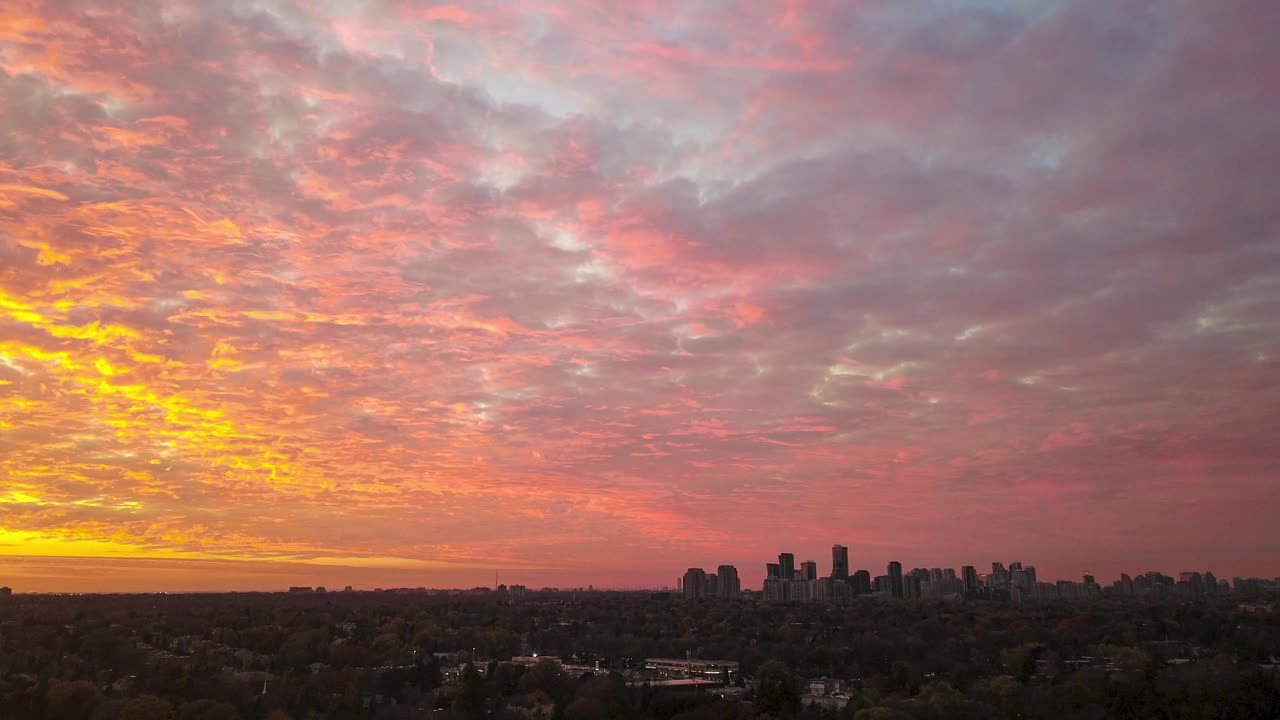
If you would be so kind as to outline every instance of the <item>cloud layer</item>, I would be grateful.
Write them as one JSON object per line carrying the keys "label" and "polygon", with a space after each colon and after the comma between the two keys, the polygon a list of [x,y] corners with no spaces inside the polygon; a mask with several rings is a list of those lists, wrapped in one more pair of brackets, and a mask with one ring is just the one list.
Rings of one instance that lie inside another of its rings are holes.
{"label": "cloud layer", "polygon": [[[512,581],[630,586],[664,584],[689,565],[737,561],[749,586],[779,549],[817,557],[834,541],[850,545],[855,565],[954,565],[1023,558],[1049,576],[1151,568],[1275,574],[1280,483],[1280,218],[1274,199],[1280,168],[1280,7],[1269,1],[1012,2],[557,2],[100,2],[18,0],[0,14],[0,554],[126,559],[139,585],[184,587],[195,559],[230,586],[251,586],[264,575],[233,568],[361,566],[360,579],[467,585],[501,567]],[[91,573],[33,577],[33,589],[92,588]]]}

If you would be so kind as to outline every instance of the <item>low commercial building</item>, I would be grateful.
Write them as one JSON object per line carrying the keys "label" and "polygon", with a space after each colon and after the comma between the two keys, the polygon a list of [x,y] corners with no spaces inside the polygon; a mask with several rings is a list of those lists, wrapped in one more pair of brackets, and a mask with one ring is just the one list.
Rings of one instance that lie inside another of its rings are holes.
{"label": "low commercial building", "polygon": [[734,683],[739,675],[739,663],[735,661],[664,658],[647,658],[645,662],[645,671],[660,680],[683,679],[706,680],[715,683],[729,685]]}

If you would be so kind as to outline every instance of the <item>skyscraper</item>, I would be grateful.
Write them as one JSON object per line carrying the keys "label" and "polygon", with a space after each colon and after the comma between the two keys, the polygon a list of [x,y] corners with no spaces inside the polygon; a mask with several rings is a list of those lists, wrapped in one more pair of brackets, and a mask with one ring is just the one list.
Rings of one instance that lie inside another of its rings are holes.
{"label": "skyscraper", "polygon": [[790,553],[781,553],[779,556],[779,564],[781,576],[784,580],[790,580],[794,578],[795,568],[794,554]]}
{"label": "skyscraper", "polygon": [[684,597],[688,600],[696,600],[705,597],[707,586],[707,576],[705,571],[701,568],[689,568],[683,576],[682,584],[684,593]]}
{"label": "skyscraper", "polygon": [[730,565],[720,565],[717,570],[718,582],[718,593],[720,597],[731,598],[738,598],[741,594],[741,584],[736,566]]}
{"label": "skyscraper", "polygon": [[838,544],[832,546],[832,566],[831,577],[843,580],[848,579],[849,575],[848,548]]}
{"label": "skyscraper", "polygon": [[867,570],[859,570],[851,576],[852,591],[856,595],[866,595],[872,592],[871,576]]}
{"label": "skyscraper", "polygon": [[903,598],[902,566],[901,562],[893,561],[888,564],[888,575],[891,595],[895,598]]}
{"label": "skyscraper", "polygon": [[943,594],[950,595],[963,593],[963,586],[956,573],[955,568],[944,568],[944,589]]}
{"label": "skyscraper", "polygon": [[776,563],[767,563],[766,566],[767,573],[766,578],[782,578],[780,565]]}
{"label": "skyscraper", "polygon": [[974,566],[968,565],[962,567],[962,576],[964,588],[964,592],[968,593],[977,591],[979,585],[978,580],[978,575]]}
{"label": "skyscraper", "polygon": [[771,576],[764,581],[763,586],[763,599],[767,602],[783,602],[786,598],[786,594],[785,590],[786,582],[777,577]]}
{"label": "skyscraper", "polygon": [[1024,590],[1029,590],[1033,584],[1025,570],[1020,567],[1016,567],[1010,569],[1012,586]]}
{"label": "skyscraper", "polygon": [[903,591],[901,597],[908,598],[921,598],[921,576],[914,573],[901,578]]}
{"label": "skyscraper", "polygon": [[808,581],[817,579],[817,565],[816,561],[810,560],[802,563],[801,566],[801,579]]}

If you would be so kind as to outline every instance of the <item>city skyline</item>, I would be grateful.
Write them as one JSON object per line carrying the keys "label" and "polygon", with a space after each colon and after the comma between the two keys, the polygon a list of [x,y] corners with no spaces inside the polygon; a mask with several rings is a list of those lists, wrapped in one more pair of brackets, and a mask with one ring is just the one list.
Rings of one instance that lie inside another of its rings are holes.
{"label": "city skyline", "polygon": [[1031,557],[1047,576],[1193,567],[1270,578],[1279,567],[1276,415],[1280,402],[1280,220],[1273,195],[1280,177],[1280,5],[1272,0],[1229,2],[841,2],[409,2],[9,0],[0,23],[0,582],[21,591],[268,589],[293,586],[464,587],[492,584],[494,569],[532,586],[654,587],[672,583],[671,564],[736,565],[751,586],[757,561],[785,548],[825,569],[833,537],[848,546],[851,569],[909,557],[958,568],[966,558]]}
{"label": "city skyline", "polygon": [[[1075,578],[1051,577],[1039,573],[1034,565],[1020,561],[991,561],[989,571],[977,565],[914,567],[908,572],[900,561],[887,561],[883,575],[865,567],[855,568],[849,564],[846,545],[834,544],[829,572],[822,575],[815,560],[804,560],[796,570],[792,552],[780,552],[776,563],[765,561],[761,592],[766,601],[844,602],[860,595],[880,595],[900,599],[998,594],[999,598],[1015,600],[1084,597],[1111,592],[1128,595],[1165,590],[1191,593],[1195,596],[1225,592],[1250,593],[1280,588],[1280,575],[1263,577],[1249,576],[1218,577],[1212,570],[1182,570],[1173,575],[1153,568],[1137,572],[1120,572],[1114,581],[1099,583],[1096,573],[1087,569]],[[714,575],[697,566],[690,567],[677,582],[676,588],[689,600],[717,597],[738,597],[741,593],[728,590],[721,577],[731,577],[729,588],[743,589],[736,566],[721,564]]]}
{"label": "city skyline", "polygon": [[[335,591],[351,585],[357,590],[419,588],[431,590],[485,588],[495,587],[495,568],[476,568],[446,576],[461,580],[452,582],[412,569],[390,572],[386,568],[274,564],[254,565],[259,574],[249,582],[227,583],[219,572],[209,573],[209,561],[174,561],[162,559],[120,559],[122,571],[105,582],[92,573],[101,567],[100,558],[40,558],[10,556],[0,558],[0,586],[11,586],[18,593],[134,593],[283,592],[289,587],[326,587]],[[613,584],[580,574],[504,568],[497,569],[497,581],[506,586],[521,585],[529,588],[594,589],[604,591],[659,590],[673,587],[670,569],[656,573],[654,579]],[[1087,572],[1112,582],[1123,574],[1134,576],[1153,571],[1175,578],[1188,571],[1219,573],[1216,569],[1185,563],[1171,567],[1151,567],[1120,563],[1114,571],[1084,568],[1074,574],[1046,570],[1044,565],[1037,565],[1040,581],[1079,580]],[[709,573],[725,565],[737,569],[742,590],[760,591],[768,563],[759,559],[733,563],[720,560],[690,563],[689,567],[702,567]],[[904,568],[951,568],[959,576],[963,567],[974,565],[977,575],[989,575],[991,562],[949,564],[930,562],[901,561]],[[1233,573],[1223,568],[1219,580],[1241,578],[1280,582],[1280,569]],[[883,574],[890,560],[878,563],[850,562],[850,576],[859,571],[869,572],[872,579]],[[167,565],[159,574],[191,580],[157,588],[149,579],[158,574],[153,564]],[[832,577],[830,567],[812,557],[804,557],[818,563],[817,578]],[[228,562],[233,571],[244,563]],[[21,567],[25,564],[37,567],[33,570]]]}

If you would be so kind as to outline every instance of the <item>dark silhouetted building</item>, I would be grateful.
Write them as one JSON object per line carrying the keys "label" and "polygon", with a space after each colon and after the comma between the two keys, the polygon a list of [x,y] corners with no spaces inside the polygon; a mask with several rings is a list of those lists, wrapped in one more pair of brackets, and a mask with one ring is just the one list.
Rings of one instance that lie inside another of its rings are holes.
{"label": "dark silhouetted building", "polygon": [[738,598],[741,594],[741,585],[737,569],[732,565],[720,565],[717,570],[718,582],[718,594],[720,597],[733,598]]}
{"label": "dark silhouetted building", "polygon": [[790,580],[794,578],[795,570],[794,554],[790,553],[781,553],[779,556],[779,562],[781,577],[785,580]]}
{"label": "dark silhouetted building", "polygon": [[782,578],[780,566],[778,563],[767,563],[766,568],[767,571],[766,578]]}
{"label": "dark silhouetted building", "polygon": [[922,584],[921,575],[913,574],[905,576],[901,578],[902,586],[902,597],[909,599],[921,598],[922,594]]}
{"label": "dark silhouetted building", "polygon": [[1134,595],[1134,583],[1131,577],[1126,573],[1122,573],[1120,579],[1117,584],[1118,591],[1123,595],[1128,596]]}
{"label": "dark silhouetted building", "polygon": [[687,600],[693,600],[700,599],[706,596],[707,585],[708,581],[706,572],[701,568],[689,568],[683,576],[682,584],[684,596]]}
{"label": "dark silhouetted building", "polygon": [[767,602],[783,602],[787,600],[787,587],[790,581],[785,581],[778,577],[770,576],[764,581],[762,591],[763,599]]}
{"label": "dark silhouetted building", "polygon": [[832,546],[832,564],[831,577],[834,578],[844,580],[849,578],[849,572],[848,551],[847,547],[838,544]]}
{"label": "dark silhouetted building", "polygon": [[867,570],[859,570],[851,575],[851,583],[854,595],[866,595],[872,593],[871,576]]}
{"label": "dark silhouetted building", "polygon": [[990,586],[998,588],[1004,588],[1010,584],[1010,572],[1004,567],[1003,563],[992,562],[992,572],[990,576]]}
{"label": "dark silhouetted building", "polygon": [[817,565],[816,561],[810,560],[811,561],[806,561],[801,564],[801,579],[807,581],[817,580]]}
{"label": "dark silhouetted building", "polygon": [[1086,573],[1083,577],[1083,593],[1087,598],[1101,594],[1101,588],[1096,581],[1096,578],[1091,574]]}
{"label": "dark silhouetted building", "polygon": [[902,598],[904,595],[902,568],[901,562],[893,561],[888,564],[888,574],[891,596],[897,598]]}
{"label": "dark silhouetted building", "polygon": [[965,593],[972,593],[977,591],[979,586],[978,577],[975,566],[967,565],[962,567],[962,580]]}

